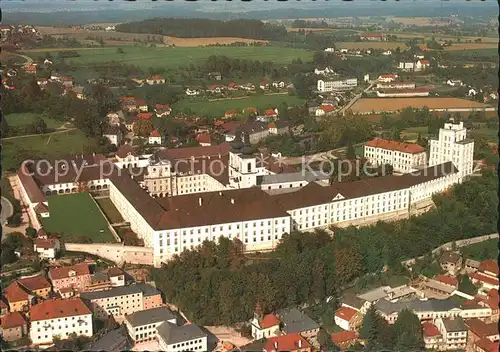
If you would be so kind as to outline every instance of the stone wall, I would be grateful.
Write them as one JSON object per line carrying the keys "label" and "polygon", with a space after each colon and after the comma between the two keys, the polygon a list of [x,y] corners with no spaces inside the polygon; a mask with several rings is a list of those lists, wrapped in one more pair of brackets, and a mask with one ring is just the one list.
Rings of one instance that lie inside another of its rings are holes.
{"label": "stone wall", "polygon": [[88,244],[66,243],[65,242],[64,247],[66,251],[71,251],[82,252],[98,256],[111,261],[119,265],[123,264],[125,262],[133,264],[153,265],[153,249],[151,248],[136,246],[126,246],[122,244],[107,244],[103,243],[99,244]]}

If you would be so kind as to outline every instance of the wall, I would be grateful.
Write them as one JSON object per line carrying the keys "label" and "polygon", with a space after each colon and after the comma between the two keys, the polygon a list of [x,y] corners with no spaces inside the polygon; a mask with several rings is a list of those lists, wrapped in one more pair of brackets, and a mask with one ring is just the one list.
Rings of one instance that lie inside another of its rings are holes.
{"label": "wall", "polygon": [[114,262],[121,265],[124,262],[134,264],[153,265],[153,249],[151,248],[135,246],[126,246],[122,244],[106,244],[102,243],[98,244],[87,244],[65,243],[64,246],[67,251],[74,251],[92,254]]}

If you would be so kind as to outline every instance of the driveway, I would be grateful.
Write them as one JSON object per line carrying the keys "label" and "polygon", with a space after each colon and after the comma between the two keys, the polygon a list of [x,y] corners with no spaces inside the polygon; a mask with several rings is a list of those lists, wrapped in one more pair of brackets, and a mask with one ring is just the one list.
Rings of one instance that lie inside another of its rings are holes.
{"label": "driveway", "polygon": [[6,224],[7,220],[13,213],[13,207],[9,200],[7,198],[3,197],[1,197],[1,224],[2,226]]}

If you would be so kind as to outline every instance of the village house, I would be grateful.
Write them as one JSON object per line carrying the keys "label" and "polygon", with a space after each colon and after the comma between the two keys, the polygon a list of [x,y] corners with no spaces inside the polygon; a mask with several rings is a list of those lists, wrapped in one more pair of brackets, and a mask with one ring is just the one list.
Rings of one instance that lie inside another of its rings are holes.
{"label": "village house", "polygon": [[[42,238],[36,238],[34,241],[34,251],[38,253],[39,257],[42,259],[55,259],[60,251],[60,241],[55,238],[46,239]],[[44,203],[39,203],[42,205]]]}
{"label": "village house", "polygon": [[212,144],[212,139],[210,134],[208,133],[201,133],[196,136],[196,141],[202,146],[211,146]]}
{"label": "village house", "polygon": [[399,66],[397,67],[401,70],[406,71],[414,71],[415,69],[415,62],[399,62]]}
{"label": "village house", "polygon": [[326,114],[330,114],[334,112],[336,108],[332,105],[328,104],[326,105],[322,105],[318,108],[316,109],[315,114],[316,117],[320,117],[326,115]]}
{"label": "village house", "polygon": [[73,78],[70,76],[61,76],[60,79],[60,81],[64,88],[72,88],[73,86]]}
{"label": "village house", "polygon": [[2,335],[2,339],[7,342],[19,340],[20,339],[28,334],[28,324],[24,316],[17,310],[2,317],[1,321]]}
{"label": "village house", "polygon": [[269,88],[269,83],[266,81],[262,81],[259,86],[260,88],[260,89],[264,90],[268,90]]}
{"label": "village house", "polygon": [[128,132],[133,132],[133,128],[136,121],[138,121],[139,117],[138,119],[137,115],[133,115],[131,116],[127,116],[124,121],[124,123],[125,127]]}
{"label": "village house", "polygon": [[227,111],[224,114],[224,118],[228,119],[237,117],[238,116],[238,112],[237,109],[231,109]]}
{"label": "village house", "polygon": [[312,347],[302,335],[298,333],[290,333],[280,336],[271,337],[266,340],[266,344],[263,349],[264,352],[312,352]]}
{"label": "village house", "polygon": [[342,350],[348,349],[350,347],[355,344],[359,341],[359,333],[355,331],[341,331],[330,334],[332,343],[339,347]]}
{"label": "village house", "polygon": [[417,72],[421,71],[425,71],[429,66],[430,64],[428,60],[418,60],[415,65],[414,71],[415,70]]}
{"label": "village house", "polygon": [[196,89],[193,89],[187,88],[185,92],[187,94],[185,95],[191,96],[195,96],[200,94],[200,91]]}
{"label": "village house", "polygon": [[467,337],[468,329],[464,322],[462,318],[458,317],[452,317],[448,318],[438,318],[435,320],[435,324],[438,329],[443,337],[443,346],[439,349],[450,350],[465,349],[467,342]]}
{"label": "village house", "polygon": [[306,338],[311,338],[316,337],[319,331],[319,325],[313,320],[309,316],[295,308],[287,308],[276,311],[276,314],[282,324],[281,331],[286,334],[299,334]]}
{"label": "village house", "polygon": [[145,80],[144,78],[135,77],[131,79],[131,80],[139,86],[142,86],[144,84]]}
{"label": "village house", "polygon": [[120,125],[107,125],[103,132],[103,137],[106,137],[109,141],[112,144],[116,146],[120,146],[122,142],[123,138],[123,134],[122,129]]}
{"label": "village house", "polygon": [[272,313],[264,315],[261,307],[259,303],[257,303],[254,312],[254,316],[251,322],[252,328],[252,337],[257,340],[263,339],[279,335],[280,333],[279,329],[280,325],[280,321],[276,315],[277,314]]}
{"label": "village house", "polygon": [[498,327],[498,322],[493,322],[487,323],[477,318],[463,320],[468,329],[468,334],[467,343],[468,347],[473,347],[479,340],[486,339],[492,342],[498,342],[500,337]]}
{"label": "village house", "polygon": [[123,113],[120,109],[119,111],[113,112],[108,113],[106,116],[108,119],[108,124],[111,125],[120,125],[122,121],[124,121],[125,118]]}
{"label": "village house", "polygon": [[321,69],[315,68],[314,73],[317,75],[321,75],[325,76],[330,75],[334,75],[335,73],[335,72],[332,68],[328,67],[323,68],[325,69]]}
{"label": "village house", "polygon": [[230,82],[227,86],[228,90],[235,91],[233,90],[238,90],[239,87],[237,83],[233,82]]}
{"label": "village house", "polygon": [[499,282],[498,275],[499,271],[497,263],[495,260],[483,260],[479,266],[477,272],[469,273],[469,276],[474,284],[480,284],[484,290],[499,289]]}
{"label": "village house", "polygon": [[279,120],[275,120],[277,121],[273,121],[269,122],[268,126],[269,134],[272,135],[280,135],[285,134],[289,132],[289,123],[285,121]]}
{"label": "village house", "polygon": [[55,292],[59,292],[63,288],[70,287],[80,292],[86,291],[87,286],[91,281],[91,276],[88,264],[84,263],[79,263],[72,266],[59,267],[54,268],[50,268],[48,275],[52,283]]}
{"label": "village house", "polygon": [[446,83],[447,85],[452,86],[462,86],[463,84],[461,80],[451,79],[449,79]]}
{"label": "village house", "polygon": [[390,50],[386,50],[382,52],[382,55],[386,56],[390,56],[392,55],[392,51]]}
{"label": "village house", "polygon": [[160,350],[165,351],[179,352],[188,350],[193,351],[207,351],[208,349],[207,340],[208,336],[197,324],[186,324],[181,326],[165,321],[156,328],[157,332],[157,338]]}
{"label": "village house", "polygon": [[31,65],[24,66],[24,71],[29,74],[36,74],[37,70],[37,68],[36,64],[29,64]]}
{"label": "village house", "polygon": [[210,85],[206,91],[207,92],[215,94],[220,94],[224,88],[224,86],[213,84],[215,85]]}
{"label": "village house", "polygon": [[80,298],[73,298],[71,299],[47,300],[32,307],[30,313],[31,326],[30,331],[30,338],[34,345],[52,344],[55,335],[62,339],[67,339],[73,334],[87,336],[89,337],[93,335],[93,323],[92,314],[90,310]]}
{"label": "village house", "polygon": [[464,268],[467,274],[468,273],[477,272],[480,266],[481,262],[469,258],[465,260],[465,263]]}
{"label": "village house", "polygon": [[442,269],[448,272],[451,276],[456,276],[461,269],[462,267],[462,257],[460,253],[460,252],[445,251],[441,256],[439,260],[439,263]]}
{"label": "village house", "polygon": [[137,109],[137,102],[135,97],[127,97],[124,96],[120,97],[120,102],[122,110],[130,112],[138,110]]}
{"label": "village house", "polygon": [[165,84],[166,81],[165,78],[159,75],[154,75],[150,77],[149,76],[146,80],[146,82],[148,85]]}
{"label": "village house", "polygon": [[378,81],[386,83],[389,83],[395,81],[398,77],[398,75],[396,74],[383,74],[385,75],[381,75],[378,77]]}
{"label": "village house", "polygon": [[52,288],[50,284],[43,274],[37,274],[37,275],[26,277],[17,278],[17,282],[31,294],[38,298],[47,299],[52,291]]}
{"label": "village house", "polygon": [[334,318],[335,324],[344,330],[350,331],[354,331],[361,325],[362,321],[362,315],[356,310],[352,308],[346,307],[341,307],[335,312],[335,316]]}
{"label": "village house", "polygon": [[16,281],[14,281],[8,286],[3,290],[3,294],[8,304],[10,313],[16,311],[22,312],[28,312],[29,308],[34,302],[34,295],[30,293],[24,288]]}
{"label": "village house", "polygon": [[172,110],[170,106],[169,105],[159,104],[155,104],[154,109],[155,113],[157,117],[162,117],[170,115],[170,114]]}
{"label": "village house", "polygon": [[272,82],[272,86],[275,88],[279,88],[280,89],[285,88],[285,82],[281,81],[274,81],[276,82]]}
{"label": "village house", "polygon": [[222,76],[220,72],[212,72],[208,74],[208,77],[216,80],[221,80],[222,78]]}
{"label": "village house", "polygon": [[148,138],[148,144],[162,145],[164,140],[164,139],[158,130],[153,130],[150,134]]}
{"label": "village house", "polygon": [[247,84],[240,85],[239,88],[243,90],[250,91],[254,91],[255,89],[255,85],[251,83],[245,83]]}
{"label": "village house", "polygon": [[137,99],[136,102],[137,106],[137,110],[140,112],[148,112],[148,107],[147,103],[143,100],[141,99]]}
{"label": "village house", "polygon": [[439,350],[443,342],[443,337],[441,333],[437,327],[431,322],[427,321],[422,323],[422,328],[424,344],[426,349]]}

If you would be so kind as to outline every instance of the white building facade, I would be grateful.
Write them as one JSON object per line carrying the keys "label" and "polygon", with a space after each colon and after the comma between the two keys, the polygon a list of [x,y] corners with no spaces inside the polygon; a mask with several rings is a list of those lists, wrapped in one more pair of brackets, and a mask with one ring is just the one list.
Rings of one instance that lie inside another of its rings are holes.
{"label": "white building facade", "polygon": [[389,164],[393,166],[393,170],[397,172],[406,173],[414,171],[417,169],[426,165],[426,153],[424,148],[418,145],[395,141],[380,139],[375,139],[364,145],[364,155],[371,164],[376,165],[380,165]]}
{"label": "white building facade", "polygon": [[328,81],[320,80],[317,81],[317,88],[318,92],[327,92],[337,90],[353,89],[353,88],[357,87],[358,83],[357,78],[348,78],[344,79],[341,79]]}

